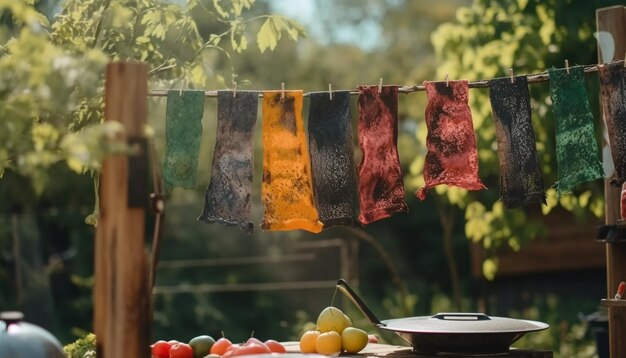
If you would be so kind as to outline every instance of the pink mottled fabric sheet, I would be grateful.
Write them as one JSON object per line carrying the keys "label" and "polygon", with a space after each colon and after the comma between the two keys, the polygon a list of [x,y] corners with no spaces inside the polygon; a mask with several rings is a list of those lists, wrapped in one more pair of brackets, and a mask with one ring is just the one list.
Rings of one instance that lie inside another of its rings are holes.
{"label": "pink mottled fabric sheet", "polygon": [[364,225],[389,217],[396,213],[409,211],[404,199],[403,177],[397,149],[398,123],[398,88],[394,86],[383,86],[379,94],[378,86],[361,86],[358,101],[359,118],[358,123],[358,133],[359,143],[362,153],[362,157],[359,167],[359,195],[360,213],[358,217],[359,222]]}
{"label": "pink mottled fabric sheet", "polygon": [[459,81],[439,82],[424,82],[429,103],[426,108],[425,117],[428,130],[427,141],[427,151],[423,173],[425,182],[425,186],[417,190],[416,194],[420,200],[424,200],[429,188],[443,184],[454,186],[468,190],[481,190],[485,188],[478,175],[478,160],[475,134],[472,122],[471,112],[468,103],[468,83],[464,80]]}

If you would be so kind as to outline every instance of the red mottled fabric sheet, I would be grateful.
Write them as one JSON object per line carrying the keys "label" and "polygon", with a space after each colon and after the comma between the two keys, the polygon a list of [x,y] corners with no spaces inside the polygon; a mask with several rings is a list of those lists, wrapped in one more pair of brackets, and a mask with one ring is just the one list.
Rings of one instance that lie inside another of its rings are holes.
{"label": "red mottled fabric sheet", "polygon": [[360,213],[358,217],[359,222],[364,225],[389,217],[396,213],[409,211],[404,199],[404,192],[403,177],[397,149],[398,101],[398,88],[394,86],[383,86],[379,94],[378,86],[361,86],[358,101],[359,118],[358,125],[358,136],[362,157],[359,167],[359,195]]}
{"label": "red mottled fabric sheet", "polygon": [[425,113],[425,118],[428,130],[427,141],[427,153],[425,159],[424,174],[425,186],[417,190],[416,195],[421,200],[425,200],[428,189],[441,184],[456,186],[468,190],[480,190],[486,188],[478,176],[478,161],[475,135],[472,123],[471,111],[468,105],[468,82],[464,81],[434,82],[424,82],[427,95],[429,101]]}

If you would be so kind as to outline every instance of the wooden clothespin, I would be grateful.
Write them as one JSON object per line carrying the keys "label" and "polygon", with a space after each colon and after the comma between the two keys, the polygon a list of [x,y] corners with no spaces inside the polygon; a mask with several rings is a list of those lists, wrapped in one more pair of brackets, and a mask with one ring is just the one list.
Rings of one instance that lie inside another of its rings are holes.
{"label": "wooden clothespin", "polygon": [[379,94],[382,93],[383,78],[381,77],[379,80],[378,88],[378,92]]}
{"label": "wooden clothespin", "polygon": [[331,101],[333,99],[332,94],[332,84],[329,83],[328,87],[329,89],[329,97]]}
{"label": "wooden clothespin", "polygon": [[237,83],[236,81],[232,81],[233,89],[233,98],[236,97],[237,89]]}
{"label": "wooden clothespin", "polygon": [[623,280],[619,285],[617,291],[617,292],[613,298],[618,300],[623,298],[624,293],[626,290],[626,284]]}
{"label": "wooden clothespin", "polygon": [[285,83],[283,82],[281,82],[281,99],[284,99],[285,97]]}
{"label": "wooden clothespin", "polygon": [[509,70],[509,75],[511,83],[514,83],[513,69],[511,67]]}
{"label": "wooden clothespin", "polygon": [[566,58],[565,61],[565,68],[568,75],[570,73],[569,66],[569,62]]}
{"label": "wooden clothespin", "polygon": [[444,80],[445,80],[446,87],[449,87],[449,83],[448,78],[449,76],[446,72],[445,76]]}

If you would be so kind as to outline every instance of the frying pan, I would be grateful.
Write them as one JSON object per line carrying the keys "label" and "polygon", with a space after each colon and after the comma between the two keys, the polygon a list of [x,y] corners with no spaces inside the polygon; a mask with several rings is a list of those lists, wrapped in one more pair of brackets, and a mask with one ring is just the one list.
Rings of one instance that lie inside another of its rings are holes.
{"label": "frying pan", "polygon": [[490,316],[480,313],[439,313],[432,316],[411,317],[385,320],[380,321],[348,284],[345,280],[341,279],[337,282],[337,288],[349,298],[363,313],[373,325],[381,329],[394,332],[411,345],[416,353],[428,355],[438,354],[443,355],[482,354],[503,354],[509,352],[509,347],[527,333],[547,329],[549,325],[541,322],[500,317]]}

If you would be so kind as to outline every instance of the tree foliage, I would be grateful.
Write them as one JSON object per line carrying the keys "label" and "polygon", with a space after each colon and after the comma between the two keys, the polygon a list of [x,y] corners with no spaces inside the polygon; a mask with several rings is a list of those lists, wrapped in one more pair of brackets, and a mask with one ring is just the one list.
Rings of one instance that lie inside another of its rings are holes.
{"label": "tree foliage", "polygon": [[[432,34],[431,39],[440,64],[437,70],[437,77],[462,78],[472,80],[505,77],[510,67],[518,74],[543,72],[550,66],[563,67],[563,61],[568,58],[570,63],[587,64],[595,62],[595,44],[593,33],[595,27],[594,8],[611,5],[609,1],[582,2],[565,4],[559,1],[508,0],[498,1],[475,0],[471,6],[458,8],[455,21],[443,24]],[[489,255],[483,264],[484,276],[492,280],[497,269],[497,261],[493,256],[501,247],[509,247],[517,251],[528,241],[546,232],[540,221],[532,219],[533,208],[505,210],[497,196],[498,178],[498,162],[495,133],[487,90],[473,90],[470,99],[479,150],[480,174],[490,189],[482,192],[470,192],[442,186],[436,188],[437,195],[443,200],[464,210],[466,219],[465,232],[467,238],[483,246]],[[583,185],[573,193],[557,198],[555,189],[551,187],[556,180],[557,171],[554,148],[554,119],[551,108],[547,84],[531,85],[534,130],[547,193],[547,204],[540,209],[545,216],[558,205],[578,217],[603,216],[604,204],[600,182]],[[423,186],[422,171],[425,157],[419,156],[411,166],[411,177],[415,186]],[[417,133],[420,141],[425,143],[425,133]],[[597,85],[590,81],[592,90]],[[596,102],[591,94],[590,101]]]}
{"label": "tree foliage", "polygon": [[[224,83],[224,75],[217,72],[214,67],[219,60],[214,57],[216,52],[229,63],[233,53],[239,54],[247,50],[249,23],[264,20],[265,24],[257,34],[259,51],[274,50],[283,32],[295,41],[304,31],[298,24],[284,17],[271,15],[246,18],[246,11],[251,9],[256,0],[190,0],[185,7],[159,0],[68,0],[63,2],[62,11],[50,21],[35,9],[33,1],[0,0],[0,13],[5,21],[0,26],[0,113],[3,119],[0,125],[0,176],[7,170],[12,170],[31,181],[36,192],[41,193],[50,184],[49,167],[64,162],[73,172],[97,171],[104,154],[125,149],[107,140],[122,129],[114,123],[102,124],[104,65],[109,61],[143,61],[149,64],[151,87],[204,87],[210,82]],[[209,16],[216,25],[211,33],[200,32],[196,18]],[[234,80],[237,76],[231,64],[229,74]]]}

